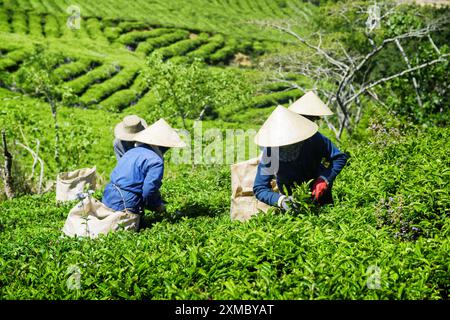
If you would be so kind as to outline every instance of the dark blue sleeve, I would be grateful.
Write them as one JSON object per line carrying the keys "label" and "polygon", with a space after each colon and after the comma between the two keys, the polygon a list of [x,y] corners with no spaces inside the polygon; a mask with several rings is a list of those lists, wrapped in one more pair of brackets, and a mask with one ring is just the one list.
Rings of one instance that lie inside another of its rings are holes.
{"label": "dark blue sleeve", "polygon": [[336,177],[344,167],[348,159],[348,155],[342,152],[327,138],[319,133],[318,141],[321,151],[322,156],[326,158],[331,163],[331,167],[329,169],[323,168],[320,173],[320,176],[322,176],[327,180],[329,184],[332,184]]}
{"label": "dark blue sleeve", "polygon": [[123,141],[116,138],[113,143],[114,151],[117,161],[123,156],[126,152],[134,147],[134,142],[130,141]]}
{"label": "dark blue sleeve", "polygon": [[120,140],[118,139],[114,139],[113,145],[114,147],[114,152],[117,160],[118,160],[122,157],[125,152],[124,148]]}
{"label": "dark blue sleeve", "polygon": [[272,188],[271,182],[274,177],[274,174],[270,174],[267,172],[270,167],[271,163],[267,163],[263,162],[259,162],[255,179],[254,181],[253,190],[255,197],[260,201],[272,206],[277,206],[278,201],[281,195],[273,191]]}
{"label": "dark blue sleeve", "polygon": [[144,181],[143,188],[143,200],[145,208],[152,210],[156,208],[162,204],[161,194],[159,190],[162,184],[162,180],[164,172],[164,165],[163,161],[156,161],[158,162],[151,163],[148,167],[146,176]]}

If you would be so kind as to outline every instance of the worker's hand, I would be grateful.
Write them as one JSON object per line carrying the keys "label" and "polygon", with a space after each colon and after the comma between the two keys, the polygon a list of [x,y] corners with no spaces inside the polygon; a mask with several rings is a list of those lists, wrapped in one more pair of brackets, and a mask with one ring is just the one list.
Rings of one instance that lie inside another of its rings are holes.
{"label": "worker's hand", "polygon": [[312,188],[312,195],[313,199],[318,201],[324,194],[328,188],[328,184],[323,178],[319,177],[314,182]]}
{"label": "worker's hand", "polygon": [[292,209],[296,209],[297,207],[297,206],[292,196],[288,196],[290,197],[284,197],[281,201],[280,206],[283,211],[287,211]]}

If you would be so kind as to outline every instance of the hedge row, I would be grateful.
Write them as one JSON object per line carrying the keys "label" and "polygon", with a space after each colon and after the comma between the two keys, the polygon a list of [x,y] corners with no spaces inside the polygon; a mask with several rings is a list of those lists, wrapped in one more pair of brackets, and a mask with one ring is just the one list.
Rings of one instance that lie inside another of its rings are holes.
{"label": "hedge row", "polygon": [[139,22],[127,21],[121,22],[117,25],[116,26],[116,21],[112,20],[104,20],[103,23],[107,26],[104,30],[104,36],[110,41],[112,41],[120,37],[121,35],[129,32],[135,30],[149,29],[150,27],[149,25],[143,22]]}
{"label": "hedge row", "polygon": [[99,109],[104,109],[111,112],[119,112],[129,106],[136,102],[138,98],[137,92],[131,89],[127,89],[116,92],[112,95],[98,104]]}
{"label": "hedge row", "polygon": [[12,31],[15,33],[23,34],[27,34],[27,28],[28,30],[27,23],[27,17],[25,13],[19,11],[15,11],[12,16],[12,23],[11,21]]}
{"label": "hedge row", "polygon": [[122,21],[124,22],[120,22],[117,27],[119,28],[121,32],[119,33],[125,33],[129,32],[133,30],[137,30],[148,29],[151,27],[148,23],[136,21]]}
{"label": "hedge row", "polygon": [[177,30],[172,33],[166,34],[156,38],[151,38],[146,41],[139,44],[135,52],[140,52],[146,55],[150,53],[154,50],[161,47],[169,45],[177,41],[187,38],[189,34],[189,32],[185,30]]}
{"label": "hedge row", "polygon": [[162,59],[167,59],[176,56],[181,56],[190,51],[198,47],[202,44],[206,42],[208,35],[203,34],[195,38],[182,40],[166,47],[157,50],[161,55]]}
{"label": "hedge row", "polygon": [[84,74],[101,65],[101,63],[97,61],[93,61],[89,59],[81,59],[74,62],[62,65],[55,70],[54,73],[57,77],[64,81],[70,81],[80,76],[80,75]]}
{"label": "hedge row", "polygon": [[8,22],[8,15],[6,11],[2,8],[0,8],[0,32],[10,32],[10,26]]}
{"label": "hedge row", "polygon": [[43,32],[42,27],[43,17],[39,15],[33,14],[32,14],[28,16],[29,20],[29,34],[33,36],[40,37],[44,36],[43,35]]}
{"label": "hedge row", "polygon": [[11,68],[15,68],[24,60],[29,56],[30,52],[26,50],[13,50],[15,51],[8,52],[3,59],[0,60],[0,71],[11,71]]}
{"label": "hedge row", "polygon": [[274,83],[266,84],[262,89],[263,92],[267,93],[271,93],[284,90],[291,88],[291,87],[288,83],[280,82],[276,82]]}
{"label": "hedge row", "polygon": [[225,41],[223,36],[219,34],[217,34],[209,39],[207,43],[203,45],[196,50],[192,51],[187,54],[188,57],[201,59],[205,61],[208,60],[209,56],[215,51],[223,46]]}
{"label": "hedge row", "polygon": [[143,72],[141,70],[135,80],[133,84],[130,88],[130,89],[134,90],[140,94],[144,94],[148,89],[148,85]]}
{"label": "hedge row", "polygon": [[118,38],[120,34],[120,28],[116,27],[108,27],[104,29],[104,35],[107,39],[109,41],[113,41],[113,40]]}
{"label": "hedge row", "polygon": [[106,64],[108,65],[103,65],[80,77],[74,80],[67,83],[72,89],[74,93],[79,95],[85,92],[92,84],[101,82],[111,77],[118,72],[119,72],[120,68],[119,66],[110,64]]}
{"label": "hedge row", "polygon": [[209,57],[209,61],[212,63],[218,63],[225,62],[230,59],[235,52],[238,44],[236,39],[234,38],[230,38],[226,43],[224,47],[214,53]]}
{"label": "hedge row", "polygon": [[301,90],[295,89],[293,90],[285,91],[264,95],[257,96],[252,99],[252,107],[257,108],[262,108],[274,106],[278,104],[282,104],[287,103],[292,100],[292,101],[298,99],[302,94]]}
{"label": "hedge row", "polygon": [[137,110],[149,110],[149,107],[155,105],[155,99],[154,95],[152,91],[149,91],[139,99],[135,106]]}
{"label": "hedge row", "polygon": [[143,41],[148,38],[152,38],[161,36],[162,35],[172,31],[174,29],[163,28],[159,28],[157,29],[142,31],[134,31],[121,35],[117,41],[123,44],[128,45],[137,45],[137,43]]}
{"label": "hedge row", "polygon": [[45,18],[45,24],[44,29],[46,38],[47,37],[59,37],[60,35],[59,23],[56,17],[52,15],[46,15]]}
{"label": "hedge row", "polygon": [[115,92],[123,89],[128,87],[132,84],[135,79],[137,75],[137,68],[124,68],[123,70],[113,77],[101,83],[91,86],[80,99],[83,104],[88,105],[98,103]]}
{"label": "hedge row", "polygon": [[139,73],[132,86],[128,89],[118,91],[113,94],[99,104],[100,108],[115,112],[119,112],[128,107],[134,104],[144,95],[148,92],[148,87],[146,82],[142,73]]}
{"label": "hedge row", "polygon": [[88,34],[91,39],[103,41],[107,41],[106,37],[105,36],[102,31],[102,25],[100,21],[96,18],[88,18],[86,22],[86,29]]}

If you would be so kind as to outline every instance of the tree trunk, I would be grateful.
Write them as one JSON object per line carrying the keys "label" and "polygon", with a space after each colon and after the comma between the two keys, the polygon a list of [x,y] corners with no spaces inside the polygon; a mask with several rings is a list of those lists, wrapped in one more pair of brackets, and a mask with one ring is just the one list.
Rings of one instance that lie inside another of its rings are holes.
{"label": "tree trunk", "polygon": [[3,172],[3,178],[5,193],[8,199],[11,199],[15,197],[14,191],[12,175],[12,156],[7,147],[6,136],[4,128],[2,131],[3,155],[4,153],[5,162]]}
{"label": "tree trunk", "polygon": [[55,149],[54,156],[57,167],[59,170],[60,165],[59,150],[59,127],[57,119],[57,107],[55,103],[56,102],[50,101],[51,110],[53,119],[54,121],[55,145]]}

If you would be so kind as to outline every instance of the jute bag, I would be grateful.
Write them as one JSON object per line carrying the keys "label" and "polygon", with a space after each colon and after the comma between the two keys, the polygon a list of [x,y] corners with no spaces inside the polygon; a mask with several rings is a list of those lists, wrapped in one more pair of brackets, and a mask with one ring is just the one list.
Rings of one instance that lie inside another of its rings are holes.
{"label": "jute bag", "polygon": [[115,211],[107,207],[101,202],[90,196],[87,196],[74,207],[69,213],[64,226],[62,230],[65,235],[72,237],[77,236],[95,238],[100,234],[106,234],[109,232],[120,230],[132,230],[137,231],[139,226],[140,216],[131,212],[119,211]]}
{"label": "jute bag", "polygon": [[260,158],[253,158],[243,162],[231,165],[231,189],[232,187],[230,216],[232,220],[236,220],[245,221],[249,219],[260,211],[267,212],[270,206],[256,199],[253,193],[253,186]]}
{"label": "jute bag", "polygon": [[77,194],[82,193],[86,185],[89,184],[91,189],[95,189],[96,185],[96,168],[95,166],[92,168],[85,168],[77,170],[70,172],[65,172],[58,174],[57,178],[56,187],[56,201],[68,201],[77,199]]}

